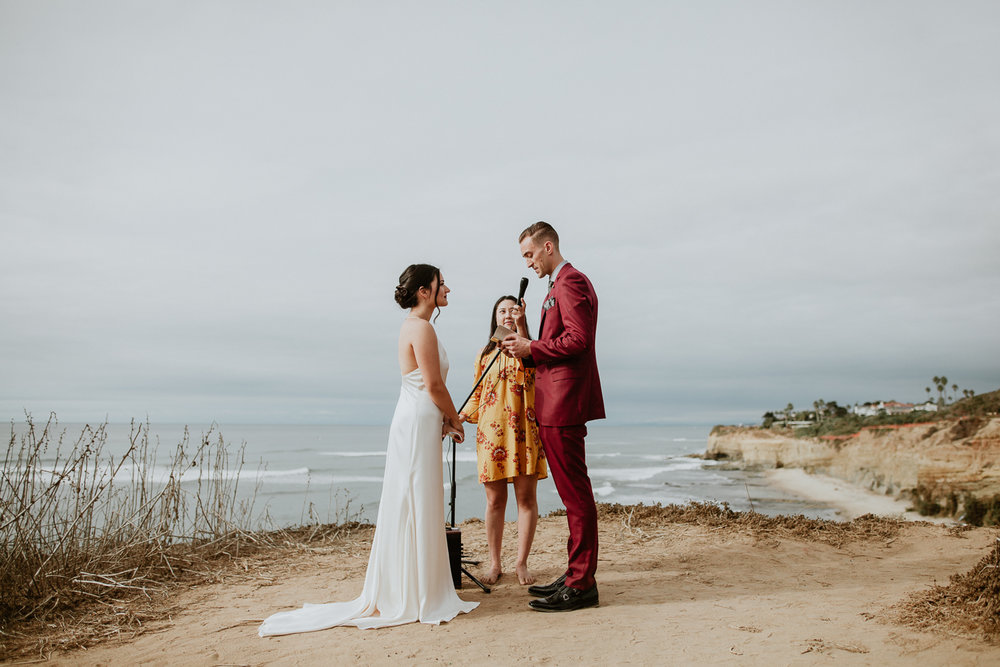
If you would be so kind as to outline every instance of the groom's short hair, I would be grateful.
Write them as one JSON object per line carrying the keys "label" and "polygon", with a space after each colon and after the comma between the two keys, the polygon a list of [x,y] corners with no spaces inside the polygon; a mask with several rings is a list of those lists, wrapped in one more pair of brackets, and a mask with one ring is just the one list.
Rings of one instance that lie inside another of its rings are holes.
{"label": "groom's short hair", "polygon": [[519,243],[530,237],[541,243],[547,241],[551,241],[554,247],[558,250],[559,244],[559,238],[555,229],[548,223],[543,221],[539,221],[526,228],[520,235],[518,239]]}

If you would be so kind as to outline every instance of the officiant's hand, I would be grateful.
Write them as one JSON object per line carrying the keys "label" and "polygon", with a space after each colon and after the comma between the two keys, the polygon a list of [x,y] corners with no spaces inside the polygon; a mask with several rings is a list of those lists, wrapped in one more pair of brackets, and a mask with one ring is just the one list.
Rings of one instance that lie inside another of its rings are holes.
{"label": "officiant's hand", "polygon": [[531,341],[523,336],[515,334],[512,334],[505,337],[502,342],[504,352],[507,356],[515,358],[524,358],[530,356],[531,352],[530,345]]}

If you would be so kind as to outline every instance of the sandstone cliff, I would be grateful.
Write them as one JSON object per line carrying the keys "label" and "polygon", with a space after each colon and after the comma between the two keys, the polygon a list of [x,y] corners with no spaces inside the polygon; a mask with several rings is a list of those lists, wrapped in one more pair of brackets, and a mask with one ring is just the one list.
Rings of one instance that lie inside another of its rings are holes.
{"label": "sandstone cliff", "polygon": [[1000,417],[987,419],[967,419],[897,427],[869,427],[852,436],[836,439],[796,438],[788,434],[760,428],[717,427],[709,437],[706,458],[734,460],[745,466],[768,467],[796,467],[833,476],[885,493],[910,499],[916,491],[927,501],[944,502],[952,494],[962,495],[968,493],[980,499],[1000,494]]}

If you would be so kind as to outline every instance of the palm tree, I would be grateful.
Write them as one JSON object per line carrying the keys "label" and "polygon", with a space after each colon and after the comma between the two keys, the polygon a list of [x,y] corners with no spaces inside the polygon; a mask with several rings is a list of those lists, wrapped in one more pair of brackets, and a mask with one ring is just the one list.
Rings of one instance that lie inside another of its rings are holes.
{"label": "palm tree", "polygon": [[946,404],[944,395],[944,391],[947,389],[948,381],[946,376],[935,376],[932,380],[939,394],[939,398],[938,403],[941,408]]}

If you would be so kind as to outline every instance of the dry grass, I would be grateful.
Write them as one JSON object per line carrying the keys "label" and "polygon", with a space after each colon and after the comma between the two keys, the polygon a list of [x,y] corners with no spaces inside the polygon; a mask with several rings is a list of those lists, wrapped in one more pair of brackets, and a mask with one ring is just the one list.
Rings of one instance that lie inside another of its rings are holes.
{"label": "dry grass", "polygon": [[740,512],[730,509],[727,504],[702,503],[693,501],[685,505],[642,505],[598,504],[598,519],[620,521],[627,531],[647,531],[671,524],[692,524],[712,528],[725,528],[730,531],[738,531],[758,536],[783,537],[814,540],[837,546],[856,540],[888,540],[895,537],[903,524],[902,520],[867,515],[845,522],[809,518],[802,516],[769,516],[753,512]]}
{"label": "dry grass", "polygon": [[9,443],[0,474],[0,659],[29,652],[42,657],[53,649],[85,646],[108,637],[136,634],[165,614],[167,593],[180,587],[218,580],[247,568],[248,558],[270,558],[305,541],[322,544],[357,529],[356,524],[283,530],[263,530],[269,523],[268,515],[254,517],[254,492],[240,501],[239,480],[244,463],[242,446],[233,452],[213,429],[193,443],[187,432],[163,463],[149,438],[149,424],[132,424],[127,452],[107,452],[107,424],[85,428],[73,444],[67,444],[53,415],[45,424],[36,424],[28,415],[24,432],[18,435],[12,423]]}
{"label": "dry grass", "polygon": [[1000,539],[998,539],[992,550],[969,571],[963,574],[952,575],[947,586],[933,586],[930,590],[914,594],[896,608],[895,618],[900,622],[922,629],[946,630],[961,635],[985,639],[992,642],[1000,641]]}
{"label": "dry grass", "polygon": [[186,610],[176,597],[178,592],[207,584],[220,583],[231,585],[248,582],[261,586],[274,585],[274,572],[294,562],[304,553],[356,552],[370,543],[374,526],[370,524],[347,522],[348,523],[300,527],[254,534],[255,546],[249,549],[245,544],[240,557],[230,557],[224,552],[213,558],[192,559],[182,575],[163,581],[149,596],[127,594],[86,602],[49,613],[45,619],[33,618],[18,624],[14,632],[4,637],[0,659],[45,660],[51,653],[95,646],[109,639],[128,640],[169,626],[170,618]]}

